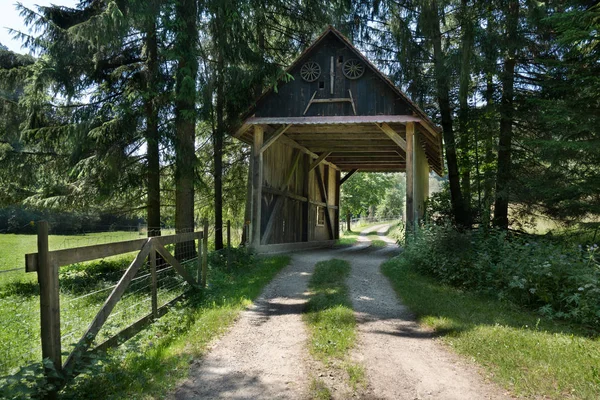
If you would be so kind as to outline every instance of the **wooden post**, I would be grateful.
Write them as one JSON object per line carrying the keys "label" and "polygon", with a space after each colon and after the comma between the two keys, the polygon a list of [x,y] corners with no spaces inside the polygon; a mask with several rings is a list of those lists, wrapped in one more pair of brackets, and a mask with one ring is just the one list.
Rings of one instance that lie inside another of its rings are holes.
{"label": "wooden post", "polygon": [[227,219],[227,229],[226,233],[227,237],[226,236],[227,242],[227,265],[228,271],[231,267],[231,221]]}
{"label": "wooden post", "polygon": [[207,280],[208,258],[208,221],[204,219],[203,229],[202,252],[202,267],[201,286],[206,287]]}
{"label": "wooden post", "polygon": [[202,235],[202,236],[198,241],[198,256],[196,261],[197,267],[197,272],[196,281],[198,285],[201,285],[202,277],[202,265],[203,265],[202,261],[204,257],[203,241],[204,239],[204,231]]}
{"label": "wooden post", "polygon": [[[52,259],[49,254],[48,233],[49,229],[47,221],[38,221],[38,228],[37,242],[38,252],[38,261],[37,272],[40,289],[40,307],[42,356],[48,358],[52,362],[56,371],[60,373],[62,369],[60,325],[60,309],[58,265]],[[56,393],[47,396],[49,398],[55,398]]]}
{"label": "wooden post", "polygon": [[414,217],[415,212],[414,201],[414,183],[415,179],[414,156],[414,133],[415,131],[413,122],[407,122],[406,127],[406,233],[413,232],[415,220]]}
{"label": "wooden post", "polygon": [[157,285],[157,272],[156,270],[157,266],[157,262],[156,251],[154,245],[153,239],[152,239],[151,245],[151,249],[149,257],[149,263],[151,278],[151,295],[152,311],[152,315],[154,319],[158,318],[158,308]]}
{"label": "wooden post", "polygon": [[252,201],[251,240],[251,246],[254,248],[259,248],[261,241],[261,216],[262,198],[263,170],[262,166],[263,158],[261,151],[263,143],[263,127],[259,125],[254,125],[254,139],[252,151],[253,174],[252,177]]}
{"label": "wooden post", "polygon": [[337,170],[335,173],[335,180],[336,190],[335,197],[336,195],[335,201],[335,205],[338,207],[335,211],[335,239],[340,239],[340,219],[341,215],[340,213],[341,203],[340,199],[341,193],[341,171]]}
{"label": "wooden post", "polygon": [[302,188],[302,192],[304,197],[308,200],[302,203],[302,242],[308,242],[310,238],[309,231],[309,224],[310,202],[310,193],[309,188],[311,171],[309,169],[311,161],[311,157],[303,156],[304,166]]}

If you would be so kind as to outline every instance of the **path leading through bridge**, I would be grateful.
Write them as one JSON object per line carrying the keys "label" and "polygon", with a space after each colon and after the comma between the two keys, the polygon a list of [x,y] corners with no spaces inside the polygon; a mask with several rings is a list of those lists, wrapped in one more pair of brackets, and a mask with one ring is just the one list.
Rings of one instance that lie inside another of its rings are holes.
{"label": "path leading through bridge", "polygon": [[[382,237],[388,228],[385,224],[363,231],[356,246],[334,249],[305,251],[294,253],[290,264],[266,288],[253,307],[242,313],[241,317],[226,335],[214,344],[207,356],[194,362],[189,379],[182,383],[172,395],[173,399],[310,399],[310,377],[316,373],[333,380],[337,379],[336,374],[325,371],[314,371],[318,367],[308,354],[307,333],[301,315],[308,300],[307,285],[316,262],[333,258],[344,259],[351,263],[352,271],[347,283],[349,287],[358,327],[358,344],[351,354],[352,359],[366,368],[367,387],[356,395],[360,398],[377,399],[501,399],[507,397],[502,391],[486,381],[476,367],[449,351],[428,331],[418,325],[408,309],[401,304],[388,281],[380,272],[380,265],[393,254],[399,251],[393,240],[386,237],[387,247],[379,248],[371,247],[366,234],[378,232]],[[348,394],[341,382],[338,386],[333,381],[334,398],[347,398]]]}

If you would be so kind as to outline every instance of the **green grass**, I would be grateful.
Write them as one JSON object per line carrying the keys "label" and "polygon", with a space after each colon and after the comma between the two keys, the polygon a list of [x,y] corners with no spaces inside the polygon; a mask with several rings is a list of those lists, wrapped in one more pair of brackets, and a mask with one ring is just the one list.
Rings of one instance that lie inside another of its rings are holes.
{"label": "green grass", "polygon": [[375,235],[370,235],[366,237],[370,240],[372,248],[373,247],[385,247],[387,246],[387,242],[384,242],[386,241],[380,239],[380,235],[379,237],[376,233]]}
{"label": "green grass", "polygon": [[345,231],[341,236],[339,240],[338,238],[337,244],[346,246],[349,245],[353,245],[357,242],[359,234],[359,232],[347,231]]}
{"label": "green grass", "polygon": [[391,281],[400,298],[418,317],[419,321],[431,327],[442,336],[444,341],[459,353],[464,355],[482,365],[488,370],[493,379],[516,395],[557,399],[569,398],[586,399],[597,399],[600,392],[600,338],[587,336],[586,331],[576,326],[540,319],[537,315],[520,310],[509,304],[441,285],[415,272],[401,256],[389,261],[382,266],[382,271]]}
{"label": "green grass", "polygon": [[307,312],[304,317],[308,324],[311,335],[310,342],[310,351],[318,359],[328,364],[333,358],[342,359],[355,344],[355,332],[356,324],[345,280],[349,275],[351,268],[347,261],[334,259],[327,261],[323,261],[316,264],[315,269],[308,286],[311,296],[307,306]]}
{"label": "green grass", "polygon": [[112,350],[92,364],[89,369],[77,377],[61,394],[61,398],[68,399],[95,398],[110,399],[134,399],[163,398],[180,380],[185,378],[189,371],[189,363],[206,352],[208,344],[217,336],[223,333],[235,320],[241,311],[251,303],[260,293],[263,287],[290,261],[285,255],[280,257],[256,258],[247,268],[239,269],[232,273],[226,273],[220,268],[209,270],[209,286],[204,292],[189,292],[186,299],[147,329],[120,347]]}
{"label": "green grass", "polygon": [[[356,338],[356,322],[345,281],[352,269],[347,261],[335,259],[317,263],[309,284],[309,290],[311,295],[304,318],[309,328],[310,336],[309,341],[311,354],[329,368],[337,368],[345,371],[348,376],[349,383],[354,390],[364,382],[364,368],[348,360],[350,350],[355,346]],[[330,392],[319,378],[314,378],[311,387],[314,398],[330,398]]]}

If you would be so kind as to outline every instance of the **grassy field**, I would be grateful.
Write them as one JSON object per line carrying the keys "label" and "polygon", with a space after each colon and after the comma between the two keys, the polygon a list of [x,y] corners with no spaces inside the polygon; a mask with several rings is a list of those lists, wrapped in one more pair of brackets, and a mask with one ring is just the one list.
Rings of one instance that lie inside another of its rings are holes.
{"label": "grassy field", "polygon": [[[355,346],[356,338],[356,323],[345,280],[350,273],[351,267],[347,261],[334,259],[327,261],[319,262],[316,266],[308,287],[311,294],[307,307],[307,312],[304,317],[310,331],[309,342],[311,354],[329,368],[335,368],[343,370],[347,374],[348,382],[354,389],[364,381],[364,369],[348,359],[349,351]],[[311,388],[314,398],[330,398],[330,394],[326,384],[317,377],[313,377]]]}
{"label": "grassy field", "polygon": [[581,399],[597,399],[600,392],[600,338],[588,336],[588,332],[575,326],[542,319],[538,315],[522,311],[507,303],[465,292],[439,284],[415,272],[401,256],[389,261],[382,266],[383,271],[390,279],[400,298],[418,317],[420,322],[435,329],[447,344],[461,354],[485,367],[492,379],[516,395],[537,398],[562,399],[566,398]]}

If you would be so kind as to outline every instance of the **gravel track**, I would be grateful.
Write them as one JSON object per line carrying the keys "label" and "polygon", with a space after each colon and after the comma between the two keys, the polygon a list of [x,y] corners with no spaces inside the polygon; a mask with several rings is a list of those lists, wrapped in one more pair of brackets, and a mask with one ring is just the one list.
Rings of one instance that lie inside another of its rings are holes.
{"label": "gravel track", "polygon": [[[335,258],[346,259],[352,264],[352,271],[348,284],[358,324],[358,344],[350,358],[366,367],[367,386],[357,397],[368,399],[508,399],[499,389],[485,382],[476,368],[448,350],[433,337],[432,333],[419,327],[411,314],[398,300],[391,286],[379,269],[381,263],[400,250],[389,238],[388,246],[378,249],[370,247],[366,234],[387,232],[388,225],[384,224],[364,230],[355,246],[335,249],[302,251],[292,254],[292,262],[266,288],[253,307],[243,312],[230,331],[213,345],[211,351],[203,358],[194,362],[189,378],[180,385],[169,398],[176,399],[310,399],[309,391],[311,371],[315,364],[309,359],[306,328],[302,320],[302,313],[307,301],[307,284],[316,262]],[[334,398],[343,398],[347,395],[333,393]]]}

